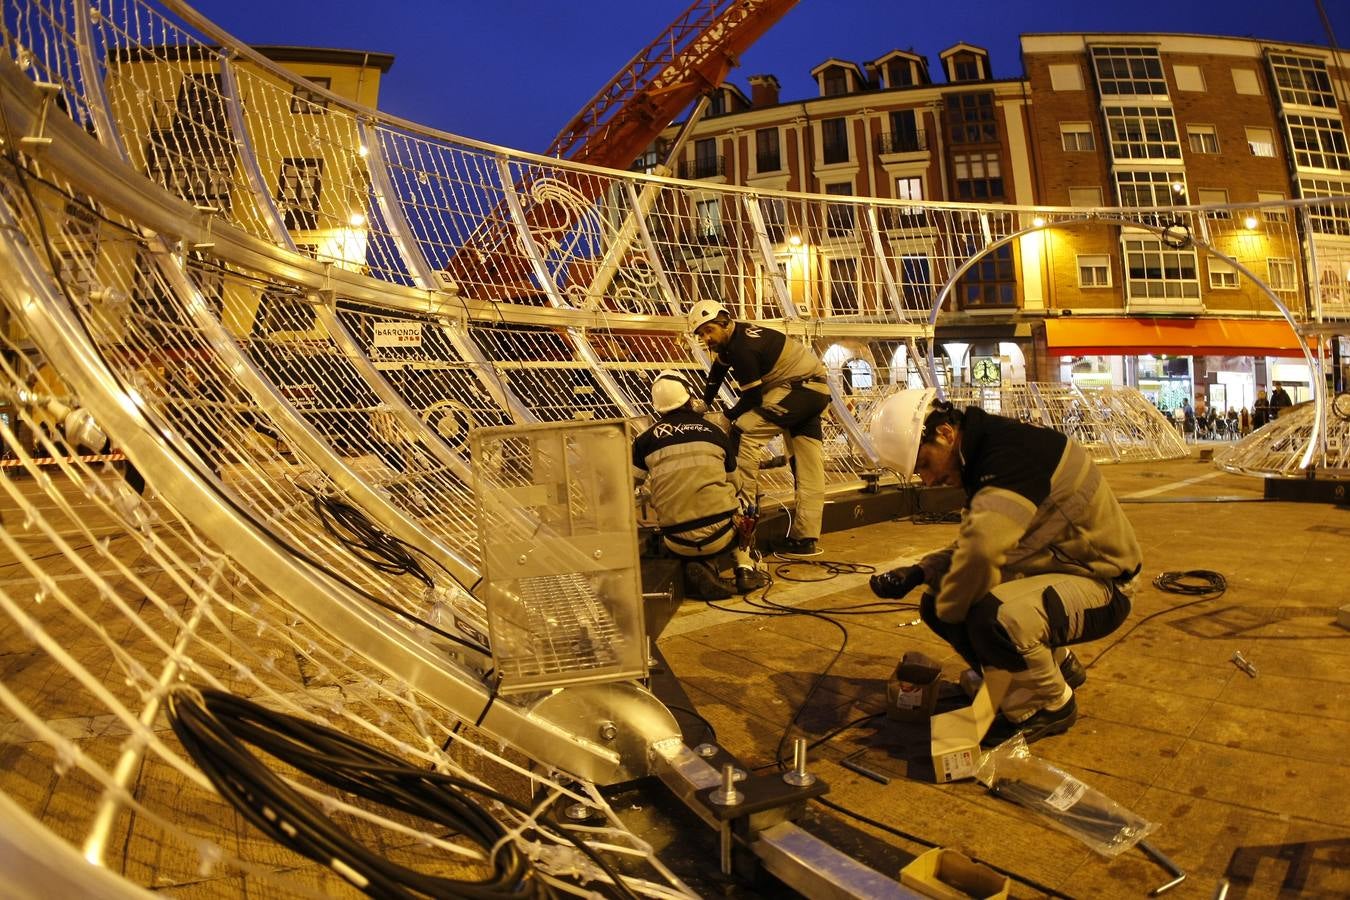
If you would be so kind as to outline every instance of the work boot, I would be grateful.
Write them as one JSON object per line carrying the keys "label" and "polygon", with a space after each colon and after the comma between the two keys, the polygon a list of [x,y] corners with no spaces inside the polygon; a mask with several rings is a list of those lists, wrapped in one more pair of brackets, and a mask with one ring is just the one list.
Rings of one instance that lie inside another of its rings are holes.
{"label": "work boot", "polygon": [[732,587],[720,577],[712,565],[703,561],[689,561],[684,564],[684,586],[685,596],[690,599],[709,600],[722,600],[731,598],[734,594]]}
{"label": "work boot", "polygon": [[738,594],[744,595],[767,586],[768,580],[763,574],[752,568],[737,566],[734,571],[735,576],[736,590]]}
{"label": "work boot", "polygon": [[1079,662],[1073,652],[1069,651],[1064,660],[1060,662],[1059,667],[1062,676],[1069,687],[1076,690],[1087,681],[1087,673],[1085,667]]}
{"label": "work boot", "polygon": [[783,539],[775,548],[775,554],[780,557],[793,558],[807,558],[821,555],[822,551],[817,546],[815,539],[807,538],[796,538],[789,536]]}
{"label": "work boot", "polygon": [[1076,700],[1072,696],[1064,706],[1056,710],[1041,709],[1022,722],[1014,723],[1009,720],[1001,713],[997,715],[980,744],[985,747],[994,747],[1013,737],[1020,732],[1027,743],[1031,743],[1042,738],[1066,732],[1075,723],[1077,716]]}

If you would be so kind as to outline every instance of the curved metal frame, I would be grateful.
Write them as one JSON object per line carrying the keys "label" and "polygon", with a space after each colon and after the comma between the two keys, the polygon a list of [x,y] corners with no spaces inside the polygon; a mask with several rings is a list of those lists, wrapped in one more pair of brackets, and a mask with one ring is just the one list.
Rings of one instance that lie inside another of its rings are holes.
{"label": "curved metal frame", "polygon": [[[1321,372],[1320,360],[1313,357],[1301,335],[1297,322],[1290,311],[1265,282],[1236,260],[1222,253],[1206,242],[1195,238],[1192,231],[1188,236],[1188,242],[1219,258],[1249,278],[1272,303],[1289,324],[1297,338],[1313,379],[1313,387],[1317,418],[1300,463],[1301,468],[1309,468],[1317,451],[1325,451],[1322,426],[1325,404],[1325,387]],[[949,277],[936,295],[930,314],[930,327],[934,328],[941,310],[957,281],[987,254],[1028,234],[1074,224],[1106,224],[1142,229],[1162,236],[1168,229],[1148,225],[1114,212],[1107,214],[1094,210],[1077,217],[1022,229],[993,241],[959,266]],[[937,384],[935,341],[930,341],[928,356],[930,378]],[[1044,214],[1052,210],[1038,210]],[[1180,211],[1190,208],[1175,208]]]}

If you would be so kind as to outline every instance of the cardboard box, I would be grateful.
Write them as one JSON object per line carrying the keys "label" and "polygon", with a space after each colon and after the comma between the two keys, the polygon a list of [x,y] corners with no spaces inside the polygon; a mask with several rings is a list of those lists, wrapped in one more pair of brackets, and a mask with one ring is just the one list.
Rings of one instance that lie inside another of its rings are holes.
{"label": "cardboard box", "polygon": [[1001,900],[1009,895],[1009,879],[985,865],[973,861],[960,852],[942,848],[936,848],[926,852],[901,869],[901,883],[937,900],[967,900],[971,898],[984,898],[988,900]]}
{"label": "cardboard box", "polygon": [[926,722],[932,715],[935,708],[940,684],[940,664],[918,651],[909,651],[902,658],[887,685],[887,699],[886,714],[889,719],[904,722]]}
{"label": "cardboard box", "polygon": [[990,726],[1011,680],[1009,672],[988,669],[979,691],[970,706],[935,716],[930,719],[930,746],[936,782],[943,783],[973,777],[980,758],[980,742]]}

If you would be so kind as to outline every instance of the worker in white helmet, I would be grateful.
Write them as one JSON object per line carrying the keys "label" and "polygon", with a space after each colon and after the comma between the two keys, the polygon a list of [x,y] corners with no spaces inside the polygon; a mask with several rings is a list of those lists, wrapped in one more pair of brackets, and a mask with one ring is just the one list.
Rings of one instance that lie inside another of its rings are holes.
{"label": "worker in white helmet", "polygon": [[701,599],[724,599],[732,596],[732,589],[722,580],[713,560],[730,548],[735,552],[734,577],[736,593],[744,594],[765,586],[766,580],[756,569],[752,554],[754,517],[745,515],[733,482],[736,460],[735,437],[706,420],[696,408],[695,390],[688,377],[672,369],[659,373],[651,385],[652,404],[658,419],[633,442],[632,464],[645,476],[665,548],[684,560],[685,596]]}
{"label": "worker in white helmet", "polygon": [[993,746],[1021,731],[1028,742],[1067,730],[1078,717],[1074,689],[1086,681],[1086,672],[1067,646],[1100,638],[1114,631],[1128,615],[1133,583],[1141,569],[1142,555],[1132,527],[1094,462],[1080,446],[1058,431],[987,413],[975,406],[960,410],[936,398],[934,389],[901,391],[882,402],[870,430],[879,459],[903,477],[916,473],[925,485],[961,487],[967,497],[956,542],[918,561],[872,577],[871,588],[880,597],[898,599],[923,583],[928,589],[920,604],[921,618],[978,672],[998,668],[1011,673],[1011,683],[984,743]]}
{"label": "worker in white helmet", "polygon": [[776,549],[781,556],[806,557],[818,555],[817,541],[820,536],[824,503],[824,474],[822,416],[831,399],[824,365],[806,346],[769,327],[735,320],[723,304],[714,300],[699,300],[689,314],[689,329],[705,344],[714,359],[703,394],[703,402],[711,404],[729,373],[735,377],[740,399],[725,413],[740,441],[737,464],[740,491],[747,504],[758,505],[758,476],[764,445],[780,432],[784,437],[795,481],[795,507],[788,535]]}

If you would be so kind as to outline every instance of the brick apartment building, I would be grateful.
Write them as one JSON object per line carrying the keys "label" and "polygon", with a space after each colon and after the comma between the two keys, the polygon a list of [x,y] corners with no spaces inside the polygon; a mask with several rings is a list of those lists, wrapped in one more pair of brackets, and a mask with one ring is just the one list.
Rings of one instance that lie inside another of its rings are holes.
{"label": "brick apartment building", "polygon": [[[1348,58],[1323,47],[1214,36],[1155,34],[1040,34],[1021,37],[1023,78],[993,79],[986,50],[960,43],[939,54],[940,78],[932,78],[924,56],[897,49],[861,65],[831,57],[812,70],[818,96],[785,101],[772,74],[749,77],[750,97],[730,83],[718,89],[674,167],[681,177],[764,189],[916,200],[1095,208],[1167,205],[1258,204],[1288,199],[1350,195],[1350,156],[1346,136],[1350,86]],[[1136,385],[1166,406],[1185,396],[1201,396],[1220,406],[1250,405],[1256,391],[1282,383],[1297,399],[1309,397],[1310,377],[1293,337],[1267,294],[1226,260],[1237,260],[1300,319],[1350,324],[1350,213],[1306,215],[1259,208],[1205,213],[1193,242],[1180,247],[1126,221],[1047,229],[1004,244],[967,271],[944,307],[936,335],[954,383],[971,383],[971,360],[999,358],[1003,378]],[[808,276],[793,299],[802,311],[823,317],[869,311],[852,284],[872,261],[859,230],[837,221],[804,222],[805,212],[767,202],[770,227],[786,259],[803,236],[811,245]],[[929,292],[945,279],[950,240],[935,223],[894,215],[879,224],[902,261],[896,276],[907,289]],[[760,296],[726,297],[749,317],[768,309]],[[714,194],[699,211],[712,228],[719,213]],[[659,141],[638,165],[663,161],[667,144]],[[1343,346],[1333,346],[1339,368]]]}

